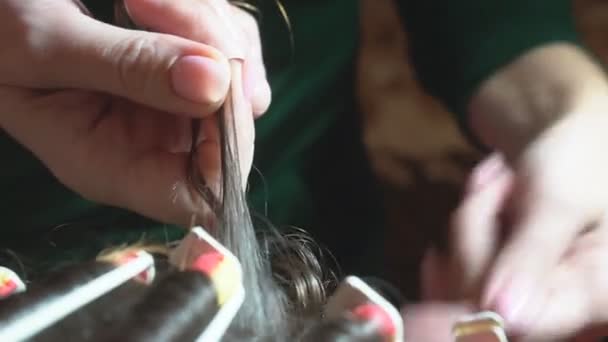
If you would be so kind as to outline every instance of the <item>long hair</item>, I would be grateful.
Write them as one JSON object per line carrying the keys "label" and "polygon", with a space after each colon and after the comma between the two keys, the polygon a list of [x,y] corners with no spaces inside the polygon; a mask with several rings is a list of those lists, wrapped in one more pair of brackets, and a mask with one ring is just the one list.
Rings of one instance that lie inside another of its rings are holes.
{"label": "long hair", "polygon": [[[233,253],[242,264],[244,285],[247,293],[246,299],[230,330],[230,334],[237,338],[258,338],[263,340],[278,336],[290,337],[292,329],[299,324],[295,317],[301,317],[307,314],[320,314],[325,292],[322,268],[307,244],[298,244],[297,240],[303,241],[303,233],[294,234],[289,237],[282,235],[269,225],[263,229],[261,234],[256,233],[243,189],[238,150],[237,127],[234,116],[235,100],[230,92],[217,120],[220,139],[221,175],[221,187],[218,195],[213,194],[201,178],[196,159],[196,147],[198,123],[194,122],[192,158],[190,172],[191,185],[214,211],[215,218],[206,222],[215,222],[215,227],[209,227],[215,238]],[[232,62],[233,70],[237,70],[236,77],[240,77],[238,70],[240,62]]]}
{"label": "long hair", "polygon": [[[215,193],[208,187],[199,169],[197,159],[197,144],[201,120],[192,120],[192,140],[188,178],[190,186],[212,210],[214,217],[210,219],[204,219],[206,227],[218,241],[231,251],[242,264],[244,285],[247,295],[245,301],[227,334],[226,339],[286,340],[311,317],[317,318],[321,317],[323,303],[325,302],[326,290],[333,283],[333,273],[328,271],[311,247],[316,246],[302,230],[293,230],[288,234],[282,234],[270,224],[266,224],[256,230],[247,203],[245,191],[243,190],[241,169],[238,152],[238,134],[233,111],[235,99],[230,91],[217,120],[220,139],[221,181],[219,192]],[[115,18],[120,26],[135,28],[134,23],[130,20],[122,1],[115,1]],[[289,22],[282,6],[277,2],[288,26]],[[238,2],[242,8],[244,2]],[[244,6],[250,10],[252,6]]]}

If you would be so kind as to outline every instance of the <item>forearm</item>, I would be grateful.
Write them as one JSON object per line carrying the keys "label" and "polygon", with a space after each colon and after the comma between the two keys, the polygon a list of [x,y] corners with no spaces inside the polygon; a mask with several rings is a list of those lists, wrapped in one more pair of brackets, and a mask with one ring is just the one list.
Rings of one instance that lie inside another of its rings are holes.
{"label": "forearm", "polygon": [[577,34],[571,0],[512,0],[508,1],[490,0],[444,0],[438,1],[398,0],[399,9],[404,19],[405,28],[408,32],[408,38],[410,58],[418,79],[426,90],[440,101],[458,120],[465,133],[473,137],[469,121],[468,110],[471,99],[484,82],[518,58],[535,48],[557,43],[566,43],[579,44],[580,40]]}
{"label": "forearm", "polygon": [[491,148],[501,150],[510,159],[515,158],[523,148],[536,139],[543,131],[557,122],[570,116],[585,113],[601,113],[596,108],[605,104],[608,93],[608,85],[604,73],[599,65],[579,47],[567,44],[551,44],[531,50],[497,72],[485,81],[481,85],[471,98],[468,111],[470,128],[482,143]]}

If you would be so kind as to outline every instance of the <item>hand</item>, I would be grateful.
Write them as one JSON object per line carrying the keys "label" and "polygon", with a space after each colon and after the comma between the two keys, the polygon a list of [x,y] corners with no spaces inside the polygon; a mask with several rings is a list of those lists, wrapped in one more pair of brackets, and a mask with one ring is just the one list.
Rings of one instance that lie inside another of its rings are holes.
{"label": "hand", "polygon": [[218,140],[213,114],[223,102],[228,89],[230,73],[226,55],[244,58],[244,88],[251,110],[238,116],[251,131],[237,133],[250,145],[242,163],[250,163],[253,152],[253,116],[265,112],[270,100],[270,92],[262,63],[258,33],[253,19],[224,1],[189,1],[127,0],[127,8],[137,23],[157,33],[126,30],[102,23],[87,16],[70,0],[7,0],[0,3],[0,39],[5,43],[0,55],[0,127],[38,157],[62,183],[86,198],[105,204],[126,208],[165,222],[187,224],[193,212],[205,216],[208,212],[199,205],[199,198],[186,188],[186,169],[191,137],[191,118],[203,118],[203,134],[198,157],[203,175],[209,183],[217,182],[219,169]]}
{"label": "hand", "polygon": [[[576,230],[571,227],[579,227],[580,222],[567,220],[572,215],[569,210],[582,210],[586,207],[556,208],[547,208],[544,216],[539,216],[539,226],[506,226],[512,230],[506,234],[511,236],[505,241],[502,236],[500,216],[509,202],[516,199],[524,205],[529,198],[516,196],[518,174],[506,164],[500,156],[494,155],[478,166],[471,177],[468,193],[457,213],[454,234],[454,256],[458,262],[451,272],[442,272],[453,276],[450,282],[443,279],[443,283],[460,284],[461,297],[474,297],[475,291],[480,290],[485,298],[482,302],[486,307],[497,311],[507,318],[510,331],[520,335],[524,341],[554,341],[579,335],[580,341],[590,341],[589,336],[608,335],[608,315],[605,309],[608,304],[608,272],[608,228],[604,217],[599,218],[597,226],[589,230]],[[530,293],[525,293],[509,298],[510,285],[514,284],[522,278],[528,282]],[[499,289],[494,301],[486,300],[491,297],[494,283],[504,274],[509,276],[505,289]],[[527,208],[534,208],[542,202],[537,199]],[[568,238],[562,236],[570,233],[568,227],[577,234]],[[573,178],[562,175],[562,184]],[[585,197],[581,197],[581,205],[594,202],[585,201]],[[506,222],[516,222],[515,217],[508,218]],[[584,187],[583,178],[575,178]],[[508,215],[513,216],[518,211],[511,211]],[[520,305],[513,310],[512,303]],[[548,201],[542,204],[548,205],[555,202]],[[569,189],[562,185],[560,190]],[[586,191],[594,191],[589,186]]]}
{"label": "hand", "polygon": [[[587,241],[591,233],[595,241],[600,241],[606,226],[604,217],[608,206],[608,160],[597,150],[608,145],[606,113],[608,109],[608,83],[602,69],[579,47],[558,43],[533,49],[500,70],[482,84],[470,103],[470,120],[473,130],[484,143],[504,155],[504,161],[498,161],[499,175],[494,188],[468,194],[457,212],[455,223],[454,253],[459,261],[456,266],[463,277],[461,294],[470,297],[477,293],[480,306],[497,311],[506,319],[510,331],[543,331],[535,325],[541,325],[547,309],[544,303],[552,294],[553,286],[564,286],[564,292],[569,285],[565,280],[556,285],[556,274],[562,274],[563,265],[583,254],[577,247],[581,239]],[[573,333],[575,329],[604,319],[593,302],[601,299],[594,293],[593,282],[587,280],[589,298],[580,303],[584,322],[570,315],[571,325],[563,323],[558,334]],[[566,273],[574,281],[580,282],[581,270]],[[562,313],[572,315],[568,307],[561,307]]]}
{"label": "hand", "polygon": [[405,337],[405,341],[445,342],[454,340],[452,330],[455,323],[464,316],[474,312],[474,307],[465,301],[459,301],[455,296],[454,286],[458,284],[459,279],[455,278],[447,258],[442,258],[434,249],[430,249],[424,258],[421,269],[421,279],[422,303],[411,305],[407,305],[402,309]]}
{"label": "hand", "polygon": [[[513,185],[514,174],[500,155],[495,154],[482,162],[474,171],[469,179],[467,193],[455,216],[452,239],[453,245],[452,255],[442,256],[432,249],[427,252],[421,267],[423,303],[402,308],[407,340],[437,342],[452,340],[451,331],[454,323],[462,316],[479,310],[476,289],[483,289],[485,277],[484,272],[491,267],[501,239],[499,212],[503,209]],[[608,277],[604,271],[608,265],[605,234],[597,231],[580,236],[573,242],[572,249],[553,270],[551,277],[546,283],[550,286],[534,302],[522,307],[522,313],[526,318],[524,324],[517,327],[518,337],[510,340],[519,342],[532,341],[558,341],[575,336],[576,342],[592,342],[608,335],[608,316],[604,313],[608,296],[605,290],[608,286]],[[537,315],[527,316],[526,311],[537,306],[543,309]]]}

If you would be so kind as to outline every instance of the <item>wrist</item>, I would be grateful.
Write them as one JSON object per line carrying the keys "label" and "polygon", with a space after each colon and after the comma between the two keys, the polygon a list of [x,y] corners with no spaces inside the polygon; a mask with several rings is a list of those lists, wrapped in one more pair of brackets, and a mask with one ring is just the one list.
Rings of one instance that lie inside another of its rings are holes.
{"label": "wrist", "polygon": [[469,108],[471,128],[481,141],[489,147],[500,151],[510,160],[518,158],[519,154],[535,141],[546,131],[557,123],[572,116],[593,115],[604,111],[599,109],[606,106],[608,95],[608,84],[600,67],[578,47],[564,44],[556,44],[532,50],[495,74],[483,84],[472,98]]}

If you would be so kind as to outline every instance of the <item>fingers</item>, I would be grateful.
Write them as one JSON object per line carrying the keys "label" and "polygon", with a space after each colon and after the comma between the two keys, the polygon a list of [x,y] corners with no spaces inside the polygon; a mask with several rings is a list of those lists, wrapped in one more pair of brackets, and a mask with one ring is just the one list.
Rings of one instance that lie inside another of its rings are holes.
{"label": "fingers", "polygon": [[[454,240],[457,260],[460,265],[458,273],[463,274],[465,284],[479,284],[481,280],[487,285],[483,294],[482,305],[496,311],[506,319],[507,327],[511,333],[526,332],[522,341],[554,341],[569,337],[590,324],[600,324],[608,322],[608,316],[605,309],[608,305],[608,277],[604,271],[608,263],[600,260],[608,260],[606,252],[593,252],[608,244],[608,238],[600,242],[598,236],[606,229],[602,227],[581,236],[589,217],[588,211],[582,211],[585,215],[573,213],[567,205],[561,206],[547,198],[533,197],[531,193],[515,195],[519,205],[528,210],[519,213],[519,218],[506,245],[493,263],[492,250],[498,249],[497,218],[504,207],[508,188],[513,186],[513,175],[509,172],[511,180],[505,182],[504,173],[496,159],[489,159],[475,170],[469,185],[469,193],[456,215]],[[489,271],[488,281],[479,278]],[[504,181],[501,189],[500,178]]]}
{"label": "fingers", "polygon": [[[494,258],[494,254],[500,242],[500,223],[498,219],[513,182],[513,173],[507,167],[496,167],[497,159],[490,158],[474,171],[471,182],[477,182],[476,190],[468,194],[454,214],[452,224],[452,235],[453,255],[456,273],[460,278],[462,295],[468,296],[476,293],[490,264]],[[489,172],[483,171],[489,166]],[[485,177],[483,181],[478,180]]]}
{"label": "fingers", "polygon": [[547,200],[543,200],[529,196],[516,197],[527,210],[519,216],[513,229],[512,234],[498,256],[489,276],[486,288],[483,295],[482,304],[491,307],[504,317],[508,325],[520,325],[524,307],[528,311],[537,312],[536,308],[530,307],[528,301],[533,301],[549,272],[559,264],[561,258],[565,255],[574,239],[583,230],[587,217],[580,213],[562,208]]}
{"label": "fingers", "polygon": [[[214,116],[206,119],[202,122],[200,133],[201,137],[201,141],[198,147],[198,167],[204,179],[211,185],[219,185],[221,178],[220,172],[221,168],[220,147],[222,142],[220,138],[220,134],[217,120],[224,120],[229,133],[234,131],[235,136],[228,134],[227,139],[232,139],[232,146],[236,147],[235,155],[238,159],[243,190],[245,190],[249,174],[253,163],[255,132],[253,117],[244,113],[250,113],[251,111],[249,102],[245,101],[240,80],[242,66],[240,61],[235,60],[230,61],[232,74],[236,76],[231,86],[231,92],[227,99],[228,103],[224,106],[226,117],[218,117]],[[217,194],[219,194],[219,187],[211,189]],[[233,139],[236,138],[236,143]]]}
{"label": "fingers", "polygon": [[130,15],[136,23],[151,30],[179,36],[211,45],[219,50],[229,58],[236,58],[244,60],[243,83],[245,95],[251,103],[254,114],[259,115],[266,111],[270,103],[270,88],[266,79],[266,74],[262,58],[260,38],[258,27],[254,18],[242,10],[234,7],[226,1],[214,1],[186,0],[182,1],[160,0],[127,0],[126,4]]}
{"label": "fingers", "polygon": [[522,323],[517,330],[524,331],[524,341],[552,341],[571,337],[575,335],[590,336],[601,334],[608,336],[606,329],[608,322],[608,313],[605,308],[608,307],[608,276],[605,271],[608,266],[608,253],[605,249],[607,241],[604,230],[587,234],[577,239],[573,246],[574,251],[546,276],[536,296],[531,299],[519,316]]}
{"label": "fingers", "polygon": [[74,69],[70,75],[55,75],[55,79],[64,80],[73,86],[104,91],[129,98],[138,102],[169,111],[188,114],[206,114],[214,112],[221,104],[227,92],[230,75],[227,60],[215,48],[176,37],[141,31],[135,31],[116,28],[82,16],[74,24],[73,30],[78,31],[78,38],[74,38],[66,44],[63,61]]}
{"label": "fingers", "polygon": [[29,38],[16,36],[11,38],[18,47],[13,47],[0,56],[3,66],[0,70],[0,83],[37,88],[72,88],[101,91],[130,99],[160,110],[199,116],[213,112],[220,106],[227,92],[230,75],[227,60],[218,50],[206,45],[174,36],[123,29],[98,22],[68,5],[64,12],[54,9],[58,14],[51,16],[38,8],[21,8],[17,14],[23,17],[34,17],[37,22],[15,21],[10,25],[26,26]]}
{"label": "fingers", "polygon": [[[0,100],[6,111],[1,117],[0,124],[16,141],[25,146],[43,163],[61,183],[89,200],[99,203],[128,209],[159,221],[187,226],[193,213],[199,218],[213,217],[209,207],[192,191],[188,183],[186,170],[189,156],[187,152],[167,152],[166,146],[181,146],[178,136],[183,124],[171,116],[123,101],[108,102],[107,96],[85,91],[59,91],[41,95],[37,92],[15,87],[0,87]],[[200,144],[213,147],[206,148],[206,163],[211,171],[219,169],[219,142],[206,131],[206,140]],[[101,117],[92,123],[86,110],[102,113]],[[219,183],[217,177],[208,182]],[[212,116],[201,121],[213,120]]]}
{"label": "fingers", "polygon": [[[238,161],[239,163],[243,189],[246,188],[247,181],[253,162],[254,151],[255,131],[253,117],[246,114],[251,113],[251,107],[248,101],[245,100],[242,83],[242,63],[236,59],[230,62],[233,77],[232,90],[230,98],[232,102],[230,106],[232,109],[231,117],[225,118],[228,120],[233,120],[234,133],[236,136],[236,144]],[[232,125],[228,125],[230,128]]]}
{"label": "fingers", "polygon": [[234,58],[245,59],[244,40],[233,19],[230,6],[227,1],[209,0],[205,1],[195,0],[182,0],[178,1],[168,0],[126,0],[125,5],[132,20],[139,26],[158,32],[166,33],[205,43],[218,49],[229,59]]}
{"label": "fingers", "polygon": [[571,337],[584,326],[586,320],[585,316],[587,311],[586,300],[579,291],[579,287],[573,284],[572,279],[565,279],[554,269],[550,276],[545,277],[544,282],[538,285],[534,296],[527,301],[520,311],[517,321],[506,322],[507,328],[510,333],[520,337],[524,341],[559,341]]}
{"label": "fingers", "polygon": [[455,322],[464,315],[472,313],[471,309],[465,305],[440,303],[433,303],[408,306],[402,309],[402,314],[404,322],[405,341],[445,342],[453,340],[452,333],[452,328]]}
{"label": "fingers", "polygon": [[598,136],[587,128],[597,126],[596,116],[591,115],[592,121],[572,119],[558,122],[523,153],[517,161],[517,180],[510,203],[514,208],[511,234],[491,270],[483,296],[483,304],[497,311],[505,318],[507,325],[517,326],[525,323],[524,315],[544,310],[535,299],[543,293],[547,279],[569,252],[573,244],[585,230],[594,226],[608,200],[605,196],[605,166],[589,148],[580,148],[598,142]]}
{"label": "fingers", "polygon": [[189,225],[192,215],[196,214],[197,218],[209,218],[215,216],[211,209],[191,188],[186,182],[186,169],[188,153],[177,154],[166,152],[155,151],[141,157],[127,165],[121,178],[123,187],[118,195],[107,201],[114,205],[118,204],[122,207],[163,222],[178,224],[185,227]]}
{"label": "fingers", "polygon": [[250,100],[253,112],[256,117],[260,116],[268,110],[271,102],[271,91],[270,86],[266,78],[266,72],[263,60],[259,29],[257,23],[253,17],[239,8],[233,8],[233,12],[237,18],[237,23],[241,26],[250,47],[247,57],[244,62],[243,79],[245,96]]}
{"label": "fingers", "polygon": [[484,188],[485,185],[497,178],[496,177],[507,169],[507,165],[501,153],[493,153],[477,165],[473,170],[466,184],[467,193],[473,193]]}

